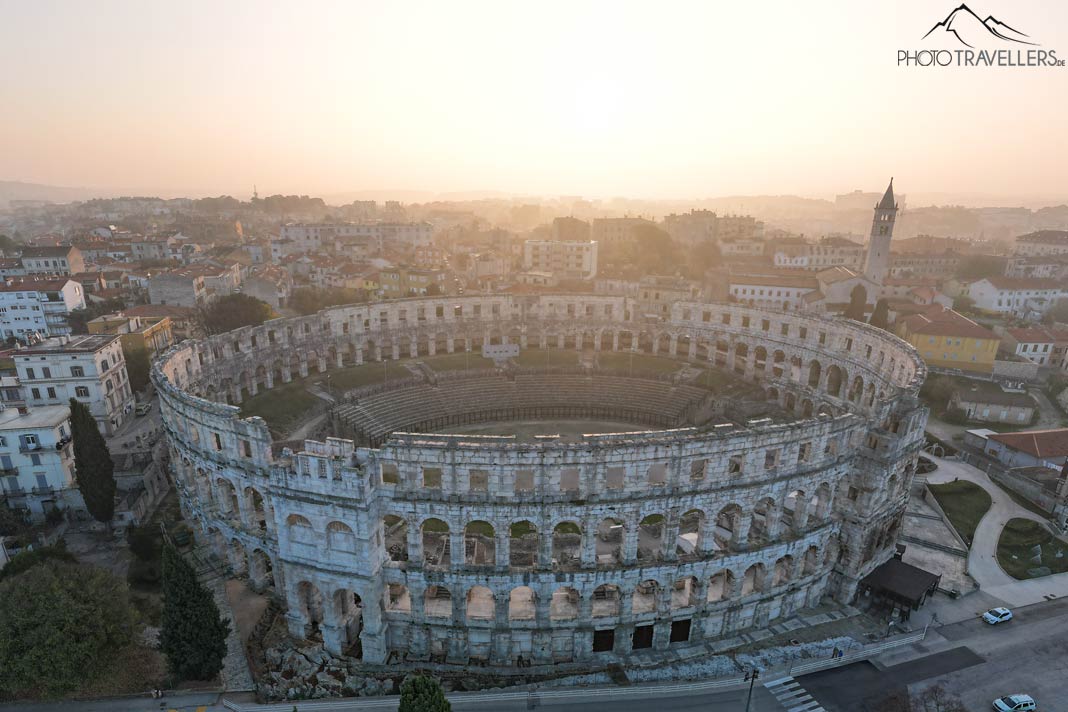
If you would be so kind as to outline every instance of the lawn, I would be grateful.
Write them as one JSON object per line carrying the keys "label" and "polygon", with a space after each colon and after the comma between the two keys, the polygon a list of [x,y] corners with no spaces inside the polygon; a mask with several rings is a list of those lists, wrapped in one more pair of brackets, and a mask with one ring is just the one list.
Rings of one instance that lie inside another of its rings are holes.
{"label": "lawn", "polygon": [[730,384],[742,381],[741,377],[728,371],[716,368],[705,368],[697,379],[693,381],[693,385],[715,390],[725,387]]}
{"label": "lawn", "polygon": [[403,365],[404,361],[385,360],[381,362],[367,363],[338,370],[333,370],[319,376],[334,390],[347,390],[373,384],[380,383],[387,380],[396,380],[411,377],[411,372]]}
{"label": "lawn", "polygon": [[486,369],[494,367],[494,361],[483,357],[476,353],[469,354],[465,352],[434,356],[422,359],[430,368],[436,371],[450,371],[472,369]]}
{"label": "lawn", "polygon": [[[1048,567],[1052,574],[1068,572],[1068,545],[1053,537],[1047,528],[1038,522],[1017,518],[1013,518],[1005,525],[998,543],[997,553],[998,563],[1011,577],[1021,580],[1033,578],[1027,571],[1042,566]],[[1041,546],[1041,562],[1033,561],[1033,552],[1035,546]]]}
{"label": "lawn", "polygon": [[576,350],[532,349],[521,349],[519,356],[514,360],[520,367],[536,368],[550,366],[576,366],[579,362],[579,354]]}
{"label": "lawn", "polygon": [[684,365],[672,359],[643,354],[635,354],[615,352],[603,352],[598,354],[598,363],[601,368],[629,371],[632,367],[634,371],[651,371],[671,373],[679,370]]}
{"label": "lawn", "polygon": [[280,432],[287,432],[293,424],[298,422],[321,400],[306,391],[306,383],[302,381],[294,381],[287,384],[279,385],[272,389],[263,391],[254,396],[243,401],[240,405],[240,416],[244,418],[255,416],[262,417],[271,429]]}
{"label": "lawn", "polygon": [[929,484],[928,486],[953,526],[966,543],[970,545],[979,522],[991,506],[991,498],[983,488],[970,482],[960,480],[943,484]]}

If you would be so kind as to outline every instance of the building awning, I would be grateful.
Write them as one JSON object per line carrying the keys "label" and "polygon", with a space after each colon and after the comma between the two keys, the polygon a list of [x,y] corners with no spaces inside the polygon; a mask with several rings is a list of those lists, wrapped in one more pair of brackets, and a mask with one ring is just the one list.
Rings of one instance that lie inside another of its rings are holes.
{"label": "building awning", "polygon": [[906,563],[895,557],[881,565],[859,582],[859,590],[870,592],[873,596],[887,598],[916,610],[924,603],[925,599],[937,589],[942,577]]}

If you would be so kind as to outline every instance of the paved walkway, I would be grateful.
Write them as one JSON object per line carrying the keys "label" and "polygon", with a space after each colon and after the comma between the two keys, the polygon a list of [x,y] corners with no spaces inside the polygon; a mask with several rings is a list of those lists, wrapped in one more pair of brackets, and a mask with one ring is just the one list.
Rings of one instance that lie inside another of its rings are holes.
{"label": "paved walkway", "polygon": [[998,599],[1010,606],[1022,606],[1046,600],[1046,596],[1068,596],[1068,573],[1023,581],[1019,581],[1006,574],[996,560],[996,549],[1003,528],[1010,519],[1021,518],[1043,523],[1048,520],[1021,506],[1012,499],[981,470],[964,462],[925,455],[938,464],[938,469],[927,476],[928,482],[936,484],[950,482],[956,479],[969,481],[983,488],[991,497],[992,505],[976,529],[968,559],[969,573],[980,585],[982,592]]}

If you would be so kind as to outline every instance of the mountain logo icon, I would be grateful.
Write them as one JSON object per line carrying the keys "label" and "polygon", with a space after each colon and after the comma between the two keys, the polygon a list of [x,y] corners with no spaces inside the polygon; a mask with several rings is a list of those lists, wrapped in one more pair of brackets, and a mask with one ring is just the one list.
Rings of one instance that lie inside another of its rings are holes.
{"label": "mountain logo icon", "polygon": [[925,39],[938,31],[950,34],[964,45],[971,48],[985,39],[995,38],[1004,41],[1037,46],[1028,35],[1013,28],[990,15],[983,19],[963,3],[949,13],[947,17],[934,25],[922,38]]}

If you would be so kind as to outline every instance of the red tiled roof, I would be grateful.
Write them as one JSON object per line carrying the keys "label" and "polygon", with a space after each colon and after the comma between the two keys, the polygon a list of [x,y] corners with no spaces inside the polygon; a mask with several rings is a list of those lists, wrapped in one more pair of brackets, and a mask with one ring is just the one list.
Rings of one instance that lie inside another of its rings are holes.
{"label": "red tiled roof", "polygon": [[1027,431],[990,435],[989,439],[997,441],[1015,450],[1027,453],[1037,458],[1056,458],[1068,456],[1068,428]]}
{"label": "red tiled roof", "polygon": [[942,336],[954,336],[989,339],[997,339],[996,335],[991,331],[962,315],[950,309],[946,309],[940,305],[932,305],[925,310],[898,320],[905,325],[909,333],[924,334]]}

